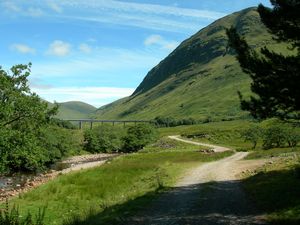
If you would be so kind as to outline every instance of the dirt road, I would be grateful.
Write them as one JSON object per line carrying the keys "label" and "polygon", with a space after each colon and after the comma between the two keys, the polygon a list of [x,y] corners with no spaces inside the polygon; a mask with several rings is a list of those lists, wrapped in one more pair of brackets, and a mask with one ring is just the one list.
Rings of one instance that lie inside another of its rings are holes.
{"label": "dirt road", "polygon": [[[204,164],[186,174],[176,185],[173,189],[164,193],[143,210],[137,213],[134,217],[128,218],[124,224],[135,225],[135,224],[152,225],[226,225],[250,225],[267,224],[258,213],[241,188],[240,183],[236,175],[247,169],[252,169],[263,163],[262,161],[249,161],[241,160],[248,154],[244,152],[239,152],[227,158],[217,161]],[[220,151],[221,147],[216,146]]]}
{"label": "dirt road", "polygon": [[211,148],[214,152],[221,152],[228,151],[231,149],[224,147],[215,145],[204,143],[196,142],[188,140],[183,139],[178,135],[174,136],[169,136],[170,139],[171,137],[171,139],[187,143],[196,145],[203,146]]}

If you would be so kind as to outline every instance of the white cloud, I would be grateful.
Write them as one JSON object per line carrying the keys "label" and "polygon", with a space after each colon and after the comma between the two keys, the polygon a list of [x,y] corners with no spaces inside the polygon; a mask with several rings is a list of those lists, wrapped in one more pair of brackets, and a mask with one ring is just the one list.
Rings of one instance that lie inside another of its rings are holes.
{"label": "white cloud", "polygon": [[[13,16],[44,16],[48,19],[52,17],[61,20],[74,20],[103,23],[138,27],[147,29],[160,30],[183,33],[189,32],[192,33],[198,30],[207,24],[207,23],[224,16],[224,13],[213,11],[192,9],[176,6],[170,6],[155,4],[138,3],[112,0],[82,0],[78,1],[70,0],[47,0],[45,5],[44,1],[37,0],[23,1],[17,1],[24,9],[19,11],[18,13],[14,13]],[[9,3],[7,7],[18,10],[18,6]],[[53,14],[52,11],[58,12]]]}
{"label": "white cloud", "polygon": [[11,47],[11,49],[20,53],[25,54],[33,54],[37,51],[35,49],[28,46],[29,45],[21,44],[13,44]]}
{"label": "white cloud", "polygon": [[64,1],[60,1],[61,4],[73,7],[87,8],[100,9],[106,9],[115,10],[121,12],[131,12],[131,13],[135,12],[149,14],[158,14],[166,16],[166,15],[179,16],[198,18],[212,19],[214,20],[224,16],[224,14],[216,11],[200,10],[186,8],[182,8],[175,6],[167,6],[155,4],[138,3],[130,2],[124,2],[112,0],[97,0],[99,1],[90,0],[80,1],[66,0]]}
{"label": "white cloud", "polygon": [[41,63],[35,63],[32,69],[32,73],[35,77],[52,78],[76,78],[84,76],[86,74],[91,74],[95,76],[100,80],[100,78],[109,78],[113,74],[118,74],[118,76],[125,73],[143,76],[165,56],[160,51],[156,55],[145,51],[135,51],[126,49],[108,48],[97,48],[90,54],[85,54],[73,55],[64,60],[55,58]]}
{"label": "white cloud", "polygon": [[88,54],[92,52],[92,48],[88,45],[84,43],[83,43],[79,45],[78,49],[82,52]]}
{"label": "white cloud", "polygon": [[159,35],[153,34],[155,35],[151,35],[145,39],[144,44],[146,46],[150,46],[154,45],[158,46],[162,49],[170,50],[174,50],[179,44],[179,42],[175,41],[170,41],[165,39],[160,35]]}
{"label": "white cloud", "polygon": [[34,17],[40,17],[44,15],[44,13],[42,9],[33,7],[29,7],[31,8],[28,8],[27,12],[26,12],[29,16]]}
{"label": "white cloud", "polygon": [[14,3],[10,1],[11,2],[4,2],[3,5],[6,10],[14,12],[20,12],[21,10],[21,8]]}
{"label": "white cloud", "polygon": [[148,46],[159,43],[163,40],[162,36],[158,35],[152,35],[148,37],[147,37],[144,42],[145,45]]}
{"label": "white cloud", "polygon": [[51,9],[56,12],[58,13],[62,13],[63,11],[62,7],[61,7],[53,1],[48,1],[47,3],[50,8]]}
{"label": "white cloud", "polygon": [[71,50],[71,45],[69,43],[61,41],[62,40],[55,40],[55,41],[51,43],[47,52],[47,54],[57,56],[61,56],[59,57],[65,56],[69,54]]}
{"label": "white cloud", "polygon": [[162,48],[165,49],[170,50],[174,50],[177,46],[178,48],[179,42],[173,41],[169,41],[171,42],[167,42],[163,44]]}
{"label": "white cloud", "polygon": [[77,101],[82,101],[93,105],[99,107],[105,104],[107,104],[114,100],[131,95],[135,89],[131,88],[105,87],[61,87],[53,88],[33,88],[31,89],[41,97],[51,102],[58,101],[56,102]]}

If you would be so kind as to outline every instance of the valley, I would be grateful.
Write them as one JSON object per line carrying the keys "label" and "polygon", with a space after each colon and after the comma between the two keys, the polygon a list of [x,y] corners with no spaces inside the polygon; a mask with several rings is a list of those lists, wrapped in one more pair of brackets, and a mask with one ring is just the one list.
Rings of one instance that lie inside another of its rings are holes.
{"label": "valley", "polygon": [[[8,59],[22,59],[33,58],[37,64],[36,71],[33,63],[17,64],[8,69],[0,67],[0,225],[212,225],[300,225],[300,157],[299,46],[299,17],[300,1],[271,1],[270,8],[262,6],[252,7],[244,2],[239,2],[243,9],[233,13],[224,8],[224,13],[204,10],[212,4],[202,5],[204,1],[198,2],[202,10],[189,8],[196,2],[169,3],[122,1],[71,1],[49,1],[45,6],[37,2],[0,4],[8,12],[18,12],[33,30],[39,31],[24,39],[29,40],[38,47],[34,48],[16,42],[9,47]],[[130,86],[139,80],[138,74],[152,67],[135,89]],[[24,22],[16,14],[12,14],[11,24]],[[66,100],[59,103],[50,103],[56,98]],[[64,35],[65,41],[58,39],[58,34]],[[195,33],[194,26],[203,27]],[[52,31],[51,35],[44,33],[48,29]],[[94,105],[103,105],[97,109]]]}

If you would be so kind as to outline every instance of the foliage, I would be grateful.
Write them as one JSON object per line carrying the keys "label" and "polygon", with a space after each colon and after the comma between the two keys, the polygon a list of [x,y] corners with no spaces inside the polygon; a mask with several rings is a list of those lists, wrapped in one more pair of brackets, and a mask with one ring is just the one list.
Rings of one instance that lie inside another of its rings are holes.
{"label": "foliage", "polygon": [[124,143],[123,150],[127,152],[132,152],[137,151],[141,149],[148,144],[155,142],[158,138],[158,134],[154,127],[148,124],[138,124],[138,125],[128,128],[127,133],[127,135],[122,139],[124,139]]}
{"label": "foliage", "polygon": [[85,142],[84,147],[85,150],[94,153],[98,153],[102,152],[105,153],[118,152],[122,150],[123,142],[122,138],[124,137],[125,132],[124,130],[114,126],[107,126],[103,125],[94,128],[91,130],[86,130],[84,134],[84,138]]}
{"label": "foliage", "polygon": [[253,126],[243,131],[242,132],[241,134],[245,141],[249,141],[253,143],[253,149],[255,149],[259,140],[260,140],[262,133],[262,131],[260,127],[256,126]]}
{"label": "foliage", "polygon": [[278,125],[273,125],[265,130],[264,135],[263,142],[263,146],[265,149],[269,149],[273,147],[283,147],[286,141],[286,130],[280,126]]}
{"label": "foliage", "polygon": [[76,129],[77,127],[69,121],[63,120],[56,118],[52,118],[51,121],[52,124],[57,126],[60,127],[68,129]]}
{"label": "foliage", "polygon": [[55,107],[49,110],[46,103],[42,101],[36,94],[30,91],[27,78],[30,74],[31,64],[27,65],[16,65],[11,68],[11,75],[5,71],[0,68],[0,126],[1,129],[11,128],[12,129],[28,129],[34,129],[40,126],[40,124],[47,123],[50,117],[55,114],[57,108]]}
{"label": "foliage", "polygon": [[141,84],[138,92],[134,95],[116,101],[108,105],[101,107],[96,113],[96,118],[103,119],[152,119],[159,115],[164,117],[185,118],[191,117],[197,120],[220,121],[223,119],[249,119],[248,112],[242,111],[239,106],[239,99],[236,93],[238,90],[242,92],[246,98],[250,93],[250,79],[248,75],[242,72],[235,57],[231,54],[227,54],[226,48],[227,44],[227,39],[225,29],[233,25],[237,25],[238,30],[243,34],[251,46],[258,48],[268,42],[268,47],[282,51],[287,51],[284,43],[277,43],[267,31],[261,22],[256,9],[252,8],[248,8],[239,12],[229,15],[216,21],[212,24],[198,32],[186,40],[173,52],[158,65],[150,71]]}
{"label": "foliage", "polygon": [[192,118],[176,119],[172,117],[168,117],[158,116],[153,121],[154,124],[159,127],[172,127],[184,125],[192,125],[197,123],[197,121],[196,120]]}
{"label": "foliage", "polygon": [[114,126],[104,126],[104,125],[96,127],[90,130],[86,130],[84,134],[84,149],[89,152],[95,153],[99,153],[101,152],[105,153],[118,152],[130,152],[137,151],[141,149],[146,145],[151,143],[157,140],[158,135],[156,129],[152,126],[148,124],[138,124],[127,129]]}
{"label": "foliage", "polygon": [[[138,207],[143,207],[140,202],[134,200],[157,190],[162,183],[165,188],[171,186],[186,170],[198,165],[202,162],[207,162],[217,160],[232,155],[232,152],[228,152],[212,154],[204,154],[195,151],[171,152],[145,153],[127,154],[114,159],[100,167],[60,176],[49,182],[12,200],[14,204],[18,205],[24,216],[28,211],[35,213],[47,203],[47,214],[45,218],[45,224],[60,224],[69,218],[74,218],[76,214],[82,218],[92,210],[96,215],[93,222],[87,221],[81,224],[112,224],[119,216],[128,216],[128,212],[136,213]],[[132,203],[131,207],[126,207],[128,202]],[[153,195],[147,201],[153,200]]]}
{"label": "foliage", "polygon": [[[250,47],[244,38],[240,37],[235,27],[226,31],[229,38],[229,46],[235,49],[237,54],[237,58],[244,72],[250,75],[252,80],[251,89],[254,94],[249,101],[243,99],[240,93],[241,103],[241,108],[250,112],[256,118],[268,118],[272,117],[289,118],[300,118],[300,91],[299,87],[300,75],[300,16],[299,12],[300,8],[300,0],[289,0],[285,1],[279,0],[271,0],[274,7],[272,10],[260,5],[258,11],[261,17],[262,21],[273,34],[276,35],[277,41],[286,42],[290,43],[293,47],[292,51],[287,55],[275,52],[266,47],[261,48],[260,54]],[[298,53],[294,54],[295,50]]]}
{"label": "foliage", "polygon": [[29,212],[25,217],[23,217],[21,216],[18,208],[14,206],[10,209],[9,208],[8,201],[6,201],[6,207],[4,210],[0,211],[0,225],[44,225],[45,209],[45,207],[43,210],[39,210],[37,215],[36,216],[34,220],[33,217]]}
{"label": "foliage", "polygon": [[25,171],[36,171],[44,169],[48,165],[66,155],[68,151],[72,148],[73,143],[70,143],[72,133],[58,127],[58,122],[51,119],[57,112],[57,105],[49,109],[47,103],[29,89],[28,82],[28,77],[30,73],[31,64],[28,65],[17,65],[12,67],[10,73],[0,69],[0,172]]}
{"label": "foliage", "polygon": [[293,124],[283,122],[279,120],[274,119],[270,119],[261,123],[261,125],[263,132],[262,138],[263,140],[263,148],[266,149],[282,147],[288,146],[291,147],[296,147],[300,140],[300,132],[299,128],[292,125]]}
{"label": "foliage", "polygon": [[286,141],[288,142],[288,146],[291,147],[296,147],[297,145],[300,141],[300,133],[299,131],[297,132],[296,128],[292,129],[292,128],[286,130]]}

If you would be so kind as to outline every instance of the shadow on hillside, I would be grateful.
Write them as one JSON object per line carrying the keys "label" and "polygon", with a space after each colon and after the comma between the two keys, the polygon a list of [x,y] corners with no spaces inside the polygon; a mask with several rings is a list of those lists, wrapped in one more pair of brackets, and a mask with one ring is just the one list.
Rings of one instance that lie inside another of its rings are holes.
{"label": "shadow on hillside", "polygon": [[[244,225],[253,225],[266,224],[261,215],[294,207],[300,207],[299,186],[294,188],[281,184],[282,181],[288,182],[287,178],[292,174],[286,174],[290,171],[282,171],[260,174],[243,181],[233,181],[213,182],[197,185],[193,185],[175,188],[164,191],[158,196],[157,192],[152,192],[138,198],[129,201],[121,205],[118,205],[108,208],[100,213],[94,215],[90,215],[82,222],[75,221],[67,224],[69,225],[90,225],[117,224],[136,225],[141,224],[166,225],[170,224],[185,225],[219,225],[223,224]],[[260,197],[259,211],[254,205],[252,201],[246,197],[242,188],[245,184],[248,189],[254,182],[258,182],[253,187],[257,188],[255,195]],[[292,225],[299,224],[299,220],[286,219],[273,220],[272,224]],[[286,190],[286,194],[281,192]],[[264,200],[265,204],[261,204]],[[298,187],[298,192],[295,191]]]}

